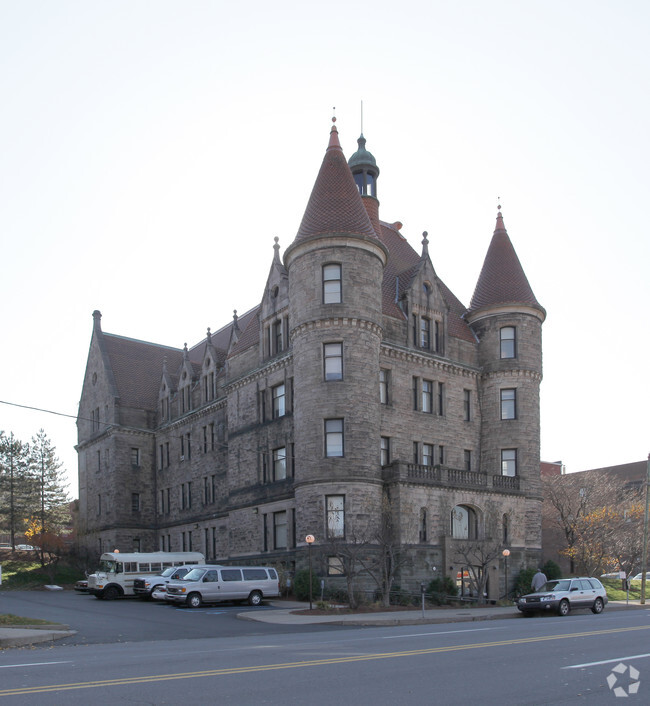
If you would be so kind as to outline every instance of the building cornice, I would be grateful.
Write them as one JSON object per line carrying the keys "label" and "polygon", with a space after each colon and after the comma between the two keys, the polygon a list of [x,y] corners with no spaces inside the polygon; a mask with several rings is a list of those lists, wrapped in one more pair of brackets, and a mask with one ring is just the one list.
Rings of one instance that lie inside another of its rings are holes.
{"label": "building cornice", "polygon": [[417,350],[408,348],[403,348],[394,344],[381,343],[380,355],[403,362],[411,363],[430,368],[441,372],[460,375],[476,379],[480,376],[480,368],[468,365],[462,365],[441,357],[426,354]]}
{"label": "building cornice", "polygon": [[383,329],[379,324],[363,318],[341,316],[316,319],[303,323],[290,330],[290,339],[292,340],[297,336],[309,331],[309,332],[320,329],[344,328],[354,328],[368,330],[375,335],[381,338],[383,334]]}

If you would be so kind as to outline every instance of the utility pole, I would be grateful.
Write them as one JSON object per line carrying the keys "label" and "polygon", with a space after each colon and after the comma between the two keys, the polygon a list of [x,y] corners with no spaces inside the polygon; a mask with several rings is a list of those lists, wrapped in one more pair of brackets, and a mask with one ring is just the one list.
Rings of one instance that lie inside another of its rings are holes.
{"label": "utility pole", "polygon": [[645,486],[644,529],[643,540],[642,563],[641,595],[640,600],[640,604],[645,604],[646,592],[647,553],[648,547],[648,541],[649,509],[648,505],[649,497],[650,473],[650,453],[647,460],[647,470]]}

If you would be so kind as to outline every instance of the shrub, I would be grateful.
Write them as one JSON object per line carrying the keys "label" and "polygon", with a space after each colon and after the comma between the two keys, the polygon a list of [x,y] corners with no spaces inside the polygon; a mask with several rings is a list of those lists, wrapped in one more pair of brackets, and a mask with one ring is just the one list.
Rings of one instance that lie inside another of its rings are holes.
{"label": "shrub", "polygon": [[[293,589],[296,599],[302,601],[309,600],[309,577],[310,573],[308,569],[302,569],[297,571],[294,578]],[[312,599],[316,599],[320,597],[320,584],[317,576],[312,571]]]}
{"label": "shrub", "polygon": [[551,560],[549,560],[543,565],[542,570],[545,575],[546,575],[548,580],[553,580],[562,578],[562,572],[558,564]]}
{"label": "shrub", "polygon": [[427,586],[426,593],[430,601],[436,605],[441,605],[447,602],[450,597],[457,597],[458,591],[457,587],[453,579],[448,576],[434,578]]}
{"label": "shrub", "polygon": [[518,596],[526,594],[531,592],[531,585],[532,579],[537,570],[534,568],[527,568],[521,570],[517,578],[515,585],[515,595]]}

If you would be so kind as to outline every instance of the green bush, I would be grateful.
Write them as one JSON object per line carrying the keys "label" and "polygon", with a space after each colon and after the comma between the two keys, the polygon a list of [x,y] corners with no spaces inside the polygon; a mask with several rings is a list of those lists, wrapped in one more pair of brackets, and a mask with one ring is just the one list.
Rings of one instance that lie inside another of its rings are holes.
{"label": "green bush", "polygon": [[543,565],[542,570],[545,575],[546,575],[548,580],[553,580],[562,578],[562,572],[558,564],[551,560],[549,560]]}
{"label": "green bush", "polygon": [[[310,573],[308,569],[303,569],[296,572],[293,584],[293,590],[295,598],[300,601],[309,600],[309,579]],[[317,576],[312,572],[312,600],[320,598],[320,583]]]}
{"label": "green bush", "polygon": [[458,591],[456,584],[452,578],[448,576],[434,578],[427,586],[426,593],[429,600],[436,605],[441,605],[449,601],[449,597],[457,597]]}
{"label": "green bush", "polygon": [[517,578],[515,585],[515,595],[518,596],[526,594],[531,592],[531,581],[537,570],[536,568],[527,568],[521,570]]}

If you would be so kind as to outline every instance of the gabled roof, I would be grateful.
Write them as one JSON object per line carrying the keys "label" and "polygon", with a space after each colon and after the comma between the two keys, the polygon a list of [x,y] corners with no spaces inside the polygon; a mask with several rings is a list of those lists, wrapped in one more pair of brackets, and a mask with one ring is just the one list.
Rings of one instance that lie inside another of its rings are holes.
{"label": "gabled roof", "polygon": [[543,308],[536,299],[505,228],[500,210],[497,216],[496,226],[469,308],[470,312],[483,308],[507,304],[522,304],[534,307],[545,313]]}
{"label": "gabled roof", "polygon": [[131,407],[153,410],[157,408],[163,362],[166,358],[168,370],[177,370],[183,361],[183,350],[107,333],[103,333],[103,344],[109,359],[121,405]]}
{"label": "gabled roof", "polygon": [[300,226],[294,242],[321,234],[334,233],[352,233],[377,238],[340,145],[336,128],[332,126],[329,143]]}
{"label": "gabled roof", "polygon": [[[394,318],[405,319],[405,314],[397,303],[411,284],[413,277],[419,268],[421,257],[410,245],[398,230],[396,224],[389,224],[381,221],[381,240],[388,249],[389,253],[382,285],[383,313]],[[436,281],[449,309],[448,322],[448,335],[475,343],[475,338],[470,328],[463,318],[466,308],[436,274]]]}

